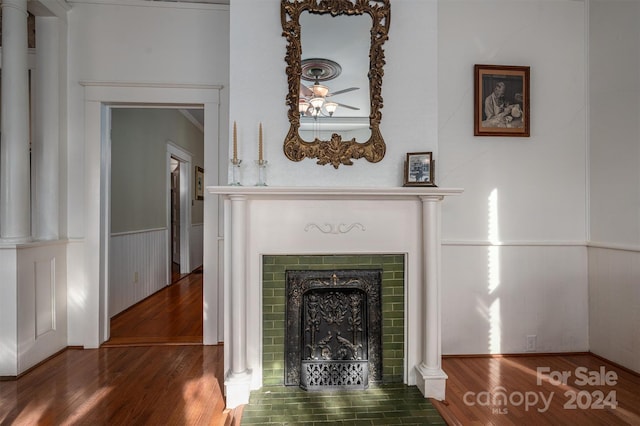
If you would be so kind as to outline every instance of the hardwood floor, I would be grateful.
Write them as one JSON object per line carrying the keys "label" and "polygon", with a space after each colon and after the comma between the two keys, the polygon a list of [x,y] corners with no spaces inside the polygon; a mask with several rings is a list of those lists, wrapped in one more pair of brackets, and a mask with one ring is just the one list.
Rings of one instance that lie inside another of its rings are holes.
{"label": "hardwood floor", "polygon": [[102,345],[108,347],[129,345],[172,344],[202,344],[203,323],[202,312],[202,270],[198,269],[194,273],[181,277],[171,285],[154,294],[111,319],[111,332],[110,339]]}
{"label": "hardwood floor", "polygon": [[[231,411],[224,409],[223,386],[223,346],[202,346],[202,274],[192,274],[113,319],[111,343],[95,350],[68,349],[14,381],[0,381],[0,425],[223,425],[240,424],[243,406]],[[556,356],[478,357],[444,357],[443,368],[448,375],[446,402],[432,401],[449,425],[640,425],[640,377],[590,354],[566,355]],[[565,384],[551,383],[546,377],[538,384],[538,368],[548,368],[548,372],[570,372]],[[580,374],[602,376],[610,384],[579,385]],[[604,404],[614,400],[618,403],[615,409]],[[507,401],[495,399],[501,390]]]}
{"label": "hardwood floor", "polygon": [[181,279],[190,274],[181,274],[180,271],[180,265],[176,263],[172,262],[172,269],[171,267],[172,278],[171,283],[175,283]]}
{"label": "hardwood floor", "polygon": [[230,424],[230,415],[224,409],[224,401],[222,397],[223,375],[223,346],[184,346],[161,346],[106,348],[87,350],[69,349],[14,381],[0,382],[0,424],[7,425],[218,425]]}
{"label": "hardwood floor", "polygon": [[[435,406],[448,423],[454,425],[640,425],[640,376],[618,367],[591,354],[566,355],[558,356],[470,357],[445,357],[441,363],[448,376],[445,402],[433,401]],[[507,401],[494,397],[501,393],[507,396]],[[613,409],[608,402],[617,402],[617,406]]]}

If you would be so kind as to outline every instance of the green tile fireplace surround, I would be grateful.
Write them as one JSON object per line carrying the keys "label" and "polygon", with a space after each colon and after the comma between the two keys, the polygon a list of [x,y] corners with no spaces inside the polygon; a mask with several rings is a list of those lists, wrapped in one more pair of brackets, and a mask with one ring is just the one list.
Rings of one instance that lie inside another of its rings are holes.
{"label": "green tile fireplace surround", "polygon": [[382,269],[382,384],[402,383],[404,378],[404,305],[405,301],[404,290],[404,255],[400,254],[372,255],[263,255],[263,359],[263,386],[284,385],[285,363],[285,307],[286,303],[285,286],[285,274],[287,270],[330,270],[353,269]]}

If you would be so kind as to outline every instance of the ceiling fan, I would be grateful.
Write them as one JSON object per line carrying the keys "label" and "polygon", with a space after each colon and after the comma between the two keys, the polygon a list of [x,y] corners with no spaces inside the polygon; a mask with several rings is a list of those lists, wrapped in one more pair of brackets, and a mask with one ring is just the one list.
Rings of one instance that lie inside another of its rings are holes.
{"label": "ceiling fan", "polygon": [[315,118],[322,116],[332,116],[338,107],[342,107],[353,110],[360,110],[360,108],[332,101],[327,98],[360,89],[357,87],[351,87],[336,91],[331,92],[328,86],[321,84],[320,81],[327,81],[335,78],[341,73],[341,69],[340,65],[333,61],[326,59],[313,58],[303,60],[301,78],[308,81],[314,81],[314,85],[308,86],[301,83],[300,87],[299,110],[301,116],[309,116]]}

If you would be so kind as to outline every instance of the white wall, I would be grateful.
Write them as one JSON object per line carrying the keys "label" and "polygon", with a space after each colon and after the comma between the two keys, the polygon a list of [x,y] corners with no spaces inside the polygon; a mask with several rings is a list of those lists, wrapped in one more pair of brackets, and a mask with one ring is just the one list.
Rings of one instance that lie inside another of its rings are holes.
{"label": "white wall", "polygon": [[[74,241],[73,252],[84,252],[85,256],[69,256],[70,293],[69,320],[69,345],[98,346],[107,326],[98,319],[104,317],[100,302],[106,298],[106,291],[103,285],[104,265],[100,263],[99,253],[106,251],[102,245],[108,236],[100,234],[100,181],[101,154],[100,149],[100,102],[106,98],[135,100],[153,99],[149,103],[172,105],[166,95],[175,94],[176,103],[205,104],[205,164],[207,184],[218,182],[218,137],[226,139],[228,118],[229,44],[229,17],[228,6],[198,4],[115,0],[108,4],[98,0],[75,1],[69,15],[69,136],[67,149],[68,235]],[[210,307],[217,306],[216,285],[205,275],[205,299]],[[205,201],[205,219],[216,224],[217,201]],[[215,226],[210,229],[212,242],[204,241],[205,253],[208,247],[217,247]],[[205,342],[218,341],[208,330],[217,328],[217,323],[210,327],[205,323]],[[211,261],[211,275],[217,274],[215,261]],[[224,86],[219,98],[215,85]]]}
{"label": "white wall", "polygon": [[[390,39],[385,45],[387,63],[383,83],[384,109],[381,129],[388,146],[386,159],[374,165],[361,160],[350,167],[317,166],[312,159],[293,164],[282,155],[282,141],[288,129],[286,114],[285,40],[282,36],[278,0],[233,0],[230,16],[224,6],[156,4],[132,0],[111,6],[87,0],[74,4],[69,16],[69,142],[67,147],[68,233],[77,242],[85,237],[85,207],[94,201],[84,199],[84,112],[82,80],[223,84],[233,90],[228,117],[222,107],[220,135],[228,135],[227,121],[238,121],[239,156],[249,165],[257,156],[257,123],[263,122],[269,185],[396,186],[402,184],[402,164],[406,151],[433,151],[436,159],[436,181],[440,186],[465,188],[465,194],[443,204],[443,309],[443,352],[481,352],[490,336],[486,330],[465,331],[467,324],[489,324],[477,299],[499,280],[501,303],[501,324],[521,323],[514,331],[506,327],[500,340],[502,351],[524,349],[524,334],[538,334],[539,351],[587,350],[588,313],[584,305],[587,292],[586,264],[587,216],[591,216],[590,239],[638,248],[638,199],[637,90],[637,16],[633,2],[618,2],[590,1],[590,89],[591,191],[587,188],[586,16],[588,4],[582,1],[466,1],[406,0],[393,2]],[[530,65],[531,69],[531,138],[472,137],[473,63]],[[70,268],[71,301],[97,297],[95,290],[84,287],[82,269]],[[488,275],[490,252],[499,252],[499,274]],[[511,306],[521,297],[527,297],[529,310],[524,316]],[[625,318],[636,318],[638,303],[630,300],[624,308]],[[242,179],[249,185],[255,181],[256,170],[246,168]],[[82,339],[83,330],[70,331],[70,345]],[[591,279],[591,297],[596,291],[594,287],[612,284]],[[70,303],[71,312],[83,312],[81,304]],[[624,191],[610,191],[611,182],[622,187]],[[610,330],[613,324],[602,324],[602,331]],[[611,45],[623,47],[617,56]],[[256,96],[256,82],[260,82],[260,96]],[[587,212],[587,192],[592,201]],[[558,334],[557,324],[567,324]]]}
{"label": "white wall", "polygon": [[[229,79],[228,56],[229,48],[228,41],[229,23],[228,6],[157,3],[133,0],[105,4],[88,2],[74,2],[69,15],[69,156],[69,236],[81,238],[84,234],[84,212],[76,207],[84,205],[82,197],[84,141],[84,88],[78,83],[86,81],[129,82],[171,84],[221,84],[227,88]],[[223,90],[223,111],[220,122],[226,123],[228,100],[228,91]],[[226,125],[219,133],[227,135]]]}
{"label": "white wall", "polygon": [[640,243],[640,217],[638,210],[640,203],[640,129],[638,122],[640,111],[640,50],[637,43],[640,38],[640,3],[632,1],[591,1],[590,10],[590,147],[591,165],[590,169],[591,203],[590,217],[591,223],[591,241],[598,243],[609,243],[639,247]]}
{"label": "white wall", "polygon": [[[436,159],[436,183],[440,186],[465,188],[465,193],[443,203],[443,331],[443,353],[488,353],[488,332],[470,326],[488,323],[476,294],[488,290],[487,252],[495,242],[509,245],[500,249],[500,287],[502,324],[521,323],[518,328],[504,327],[500,351],[524,352],[525,334],[536,334],[540,352],[587,350],[586,187],[585,4],[580,1],[437,1],[409,0],[392,2],[390,37],[385,45],[386,61],[382,92],[384,103],[381,131],[387,143],[387,155],[376,165],[359,159],[352,167],[319,166],[309,159],[294,164],[282,155],[282,142],[288,129],[285,99],[287,88],[284,59],[286,42],[282,36],[278,1],[243,0],[231,3],[231,102],[230,119],[238,122],[239,157],[251,164],[257,156],[257,127],[262,121],[265,131],[265,156],[269,162],[268,181],[269,185],[398,186],[402,184],[402,165],[406,152],[433,151]],[[478,138],[473,136],[473,65],[477,63],[531,65],[531,138]],[[251,185],[255,180],[255,168],[245,167],[242,180]],[[261,75],[261,97],[255,97],[256,70],[269,70]],[[527,316],[517,309],[521,297],[529,298]],[[255,44],[255,34],[260,34],[261,42]],[[556,328],[559,323],[567,326],[560,331]]]}
{"label": "white wall", "polygon": [[586,289],[587,273],[586,250],[585,246],[536,246],[528,244],[500,246],[492,246],[465,244],[446,244],[443,248],[442,338],[443,354],[527,353],[526,336],[536,335],[536,353],[589,351],[587,319],[589,303]]}
{"label": "white wall", "polygon": [[[512,353],[525,351],[526,335],[537,335],[537,352],[588,351],[586,253],[586,180],[585,4],[574,1],[470,1],[440,1],[438,7],[438,151],[436,166],[437,182],[440,186],[465,188],[465,193],[443,203],[443,353]],[[531,66],[531,138],[473,137],[473,64],[522,65]]]}
{"label": "white wall", "polygon": [[614,1],[590,0],[589,70],[590,74],[590,222],[591,246],[589,252],[590,347],[593,352],[634,370],[640,372],[640,267],[640,132],[638,120],[640,114],[640,50],[637,43],[640,38],[640,3],[632,1]]}

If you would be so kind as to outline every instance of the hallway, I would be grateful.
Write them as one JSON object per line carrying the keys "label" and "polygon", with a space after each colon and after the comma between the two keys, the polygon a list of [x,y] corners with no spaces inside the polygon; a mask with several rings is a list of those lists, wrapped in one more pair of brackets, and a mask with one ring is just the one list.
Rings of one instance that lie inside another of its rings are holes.
{"label": "hallway", "polygon": [[168,344],[202,344],[203,340],[202,294],[202,269],[200,268],[188,275],[184,275],[173,283],[112,318],[110,339],[101,346],[105,347]]}

